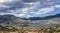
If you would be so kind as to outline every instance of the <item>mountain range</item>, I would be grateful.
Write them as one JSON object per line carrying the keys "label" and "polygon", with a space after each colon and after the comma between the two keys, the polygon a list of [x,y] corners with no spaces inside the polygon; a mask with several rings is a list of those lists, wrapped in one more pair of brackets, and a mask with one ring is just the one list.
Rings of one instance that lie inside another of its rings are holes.
{"label": "mountain range", "polygon": [[0,23],[15,23],[20,22],[20,23],[24,22],[35,23],[54,23],[58,24],[56,23],[60,24],[60,13],[58,14],[49,16],[43,17],[36,17],[24,18],[17,17],[13,15],[0,15]]}
{"label": "mountain range", "polygon": [[33,17],[27,18],[23,18],[21,19],[28,20],[33,20],[31,21],[38,20],[44,20],[48,19],[59,18],[60,17],[60,13],[58,14],[49,16],[41,17]]}

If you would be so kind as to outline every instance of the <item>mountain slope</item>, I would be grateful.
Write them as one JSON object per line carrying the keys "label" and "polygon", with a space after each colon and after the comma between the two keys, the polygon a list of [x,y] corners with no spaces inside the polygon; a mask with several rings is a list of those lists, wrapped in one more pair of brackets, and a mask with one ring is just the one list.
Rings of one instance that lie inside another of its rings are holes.
{"label": "mountain slope", "polygon": [[0,15],[0,23],[5,23],[3,24],[7,23],[5,24],[9,23],[13,23],[11,24],[16,23],[20,23],[25,22],[30,23],[34,23],[47,24],[60,24],[60,13],[55,15],[43,17],[36,17],[24,18],[20,18],[13,15]]}
{"label": "mountain slope", "polygon": [[18,23],[27,22],[27,21],[22,19],[19,17],[17,17],[13,15],[0,15],[0,25],[1,23],[6,24],[12,24],[16,23],[14,24]]}
{"label": "mountain slope", "polygon": [[0,15],[0,23],[15,23],[19,21],[21,19],[13,15]]}
{"label": "mountain slope", "polygon": [[32,20],[30,21],[37,20],[42,20],[51,19],[56,18],[60,18],[60,13],[58,14],[49,16],[43,17],[36,17],[24,18],[20,18],[26,20]]}

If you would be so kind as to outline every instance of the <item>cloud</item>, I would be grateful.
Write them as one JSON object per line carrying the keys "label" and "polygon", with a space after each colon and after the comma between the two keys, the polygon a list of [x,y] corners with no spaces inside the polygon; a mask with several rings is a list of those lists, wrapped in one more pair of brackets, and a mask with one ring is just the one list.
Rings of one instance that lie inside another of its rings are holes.
{"label": "cloud", "polygon": [[0,12],[10,12],[6,10],[14,10],[18,8],[22,8],[26,6],[27,5],[25,5],[19,1],[12,1],[14,2],[10,1],[12,2],[6,2],[0,3]]}
{"label": "cloud", "polygon": [[21,17],[25,15],[26,14],[12,14],[10,15],[15,15],[17,17]]}
{"label": "cloud", "polygon": [[35,17],[34,16],[33,14],[28,14],[24,16],[27,18],[31,17]]}
{"label": "cloud", "polygon": [[11,2],[19,1],[21,0],[0,0],[0,3]]}
{"label": "cloud", "polygon": [[56,8],[60,8],[60,5],[55,5]]}
{"label": "cloud", "polygon": [[21,17],[25,15],[26,14],[22,14],[10,13],[3,13],[5,12],[1,13],[0,11],[0,15],[7,15],[8,14],[13,15],[17,17]]}
{"label": "cloud", "polygon": [[[54,11],[54,7],[59,7],[60,7],[60,5],[57,5],[55,6],[56,2],[51,0],[0,0],[0,15],[2,15],[9,14],[14,15],[18,17],[23,17],[27,15],[27,17],[31,17],[33,15],[43,14],[48,13]],[[47,6],[47,8],[42,7],[44,6]],[[51,8],[51,6],[52,6],[52,7]],[[49,8],[48,9],[48,7],[49,7]]]}
{"label": "cloud", "polygon": [[28,18],[31,17],[35,17],[33,16],[44,14],[48,13],[53,12],[55,8],[52,6],[44,8],[39,8],[36,4],[36,6],[30,8],[28,12],[27,12],[25,16]]}
{"label": "cloud", "polygon": [[[3,14],[11,14],[17,16],[17,17],[21,17],[25,15],[29,12],[30,9],[35,7],[39,3],[36,3],[37,4],[33,3],[32,5],[26,4],[23,3],[23,5],[19,4],[16,3],[16,5],[13,3],[12,5],[10,2],[9,4],[3,4],[9,6],[10,8],[5,8],[5,9],[2,9],[6,11],[3,11],[4,13]],[[34,4],[35,4],[35,5]],[[23,5],[24,5],[24,6]],[[23,7],[22,7],[23,6]],[[1,12],[2,12],[2,11]]]}
{"label": "cloud", "polygon": [[37,0],[22,0],[22,2],[35,2],[39,0]]}
{"label": "cloud", "polygon": [[21,17],[27,14],[27,13],[29,9],[30,8],[24,8],[20,9],[20,8],[15,10],[11,10],[11,13],[14,13],[17,17]]}
{"label": "cloud", "polygon": [[27,3],[23,3],[25,4],[34,6],[32,5],[39,5],[37,4],[41,5],[40,2],[29,2]]}
{"label": "cloud", "polygon": [[34,2],[38,2],[43,6],[52,6],[56,4],[57,0],[22,0],[22,2],[27,3]]}
{"label": "cloud", "polygon": [[43,8],[39,10],[38,11],[36,14],[44,14],[54,11],[54,7],[49,7],[51,8]]}
{"label": "cloud", "polygon": [[[0,0],[0,15],[11,14],[12,15],[19,16],[19,17],[24,15],[24,14],[26,12],[27,8],[23,8],[29,5],[26,5],[22,3],[21,4],[21,0]],[[25,12],[23,11],[25,10]],[[21,11],[20,12],[20,10],[21,10]],[[24,13],[23,13],[23,12],[24,12]]]}

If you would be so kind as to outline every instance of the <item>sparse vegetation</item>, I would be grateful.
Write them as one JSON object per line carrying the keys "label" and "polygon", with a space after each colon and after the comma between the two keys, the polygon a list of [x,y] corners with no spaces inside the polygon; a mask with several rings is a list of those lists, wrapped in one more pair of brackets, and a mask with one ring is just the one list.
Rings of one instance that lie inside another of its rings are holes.
{"label": "sparse vegetation", "polygon": [[[56,33],[60,32],[60,26],[57,26],[53,27],[36,27],[26,28],[28,27],[23,28],[23,32],[27,32],[25,31],[30,32],[34,32],[43,33],[41,32],[46,33]],[[6,32],[4,31],[9,32],[19,32],[17,33],[22,32],[22,30],[19,26],[19,28],[15,27],[6,27],[0,26],[0,30],[1,32],[0,33],[2,32]]]}

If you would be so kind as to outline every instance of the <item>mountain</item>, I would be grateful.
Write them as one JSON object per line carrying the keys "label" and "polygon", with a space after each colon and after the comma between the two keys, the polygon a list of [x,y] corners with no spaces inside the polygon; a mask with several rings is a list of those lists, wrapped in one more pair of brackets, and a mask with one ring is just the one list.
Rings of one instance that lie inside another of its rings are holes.
{"label": "mountain", "polygon": [[25,23],[23,22],[27,23],[25,22],[30,23],[34,23],[47,24],[60,24],[60,13],[58,14],[49,16],[43,17],[36,17],[24,18],[17,17],[13,15],[0,15],[0,25],[1,23],[5,24],[9,24],[18,23],[18,24],[21,23]]}
{"label": "mountain", "polygon": [[12,15],[0,15],[0,23],[5,23],[3,22],[11,21],[16,19],[16,17]]}
{"label": "mountain", "polygon": [[49,16],[43,17],[35,17],[25,18],[21,18],[25,20],[30,20],[30,22],[36,24],[34,23],[41,24],[60,24],[60,13],[58,14]]}
{"label": "mountain", "polygon": [[0,15],[0,20],[6,21],[9,20],[14,20],[18,18],[13,15]]}
{"label": "mountain", "polygon": [[20,22],[21,19],[13,15],[0,15],[0,23],[5,23],[3,24],[8,23],[15,23]]}
{"label": "mountain", "polygon": [[10,15],[0,15],[0,25],[1,23],[6,24],[14,24],[18,23],[27,22],[27,21],[20,18],[21,17],[17,17],[13,15],[8,14]]}
{"label": "mountain", "polygon": [[30,21],[37,20],[44,20],[48,19],[59,18],[60,17],[60,13],[58,14],[49,16],[43,17],[36,17],[24,18],[20,18],[26,20],[32,20]]}
{"label": "mountain", "polygon": [[60,17],[60,13],[58,14],[49,16],[43,17],[36,17],[24,18],[17,17],[13,15],[0,15],[0,21],[4,21],[13,20],[18,20],[16,19],[23,20],[43,20],[55,18],[59,18]]}

